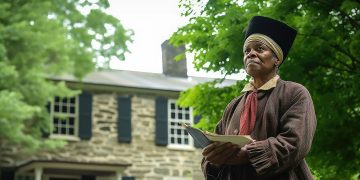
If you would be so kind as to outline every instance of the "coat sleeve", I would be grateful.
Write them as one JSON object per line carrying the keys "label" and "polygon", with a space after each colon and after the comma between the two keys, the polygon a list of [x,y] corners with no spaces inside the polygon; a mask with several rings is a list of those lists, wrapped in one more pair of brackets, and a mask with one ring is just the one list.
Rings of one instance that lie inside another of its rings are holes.
{"label": "coat sleeve", "polygon": [[275,174],[283,172],[295,166],[306,156],[310,149],[316,126],[316,118],[312,100],[307,89],[303,87],[295,91],[295,92],[291,99],[289,107],[281,117],[280,116],[279,132],[276,137],[271,137],[261,141],[257,141],[248,145],[247,150],[251,164],[259,175],[271,174]]}

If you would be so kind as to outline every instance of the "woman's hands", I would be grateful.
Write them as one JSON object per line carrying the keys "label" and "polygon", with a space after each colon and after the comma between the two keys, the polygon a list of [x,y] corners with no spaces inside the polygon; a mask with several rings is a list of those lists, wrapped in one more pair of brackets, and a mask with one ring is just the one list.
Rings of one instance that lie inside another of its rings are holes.
{"label": "woman's hands", "polygon": [[227,142],[214,142],[204,148],[202,153],[205,159],[211,163],[216,166],[227,165],[240,165],[245,164],[249,162],[248,156],[246,150],[246,146],[240,149],[238,145]]}

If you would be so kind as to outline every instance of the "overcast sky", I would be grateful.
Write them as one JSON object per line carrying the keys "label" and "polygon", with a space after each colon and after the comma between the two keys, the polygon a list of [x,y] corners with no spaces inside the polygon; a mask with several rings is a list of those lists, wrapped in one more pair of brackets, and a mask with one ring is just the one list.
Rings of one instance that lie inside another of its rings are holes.
{"label": "overcast sky", "polygon": [[[133,38],[134,42],[129,47],[131,53],[126,55],[126,61],[111,61],[111,68],[116,69],[140,71],[160,73],[162,72],[162,67],[161,44],[166,40],[180,27],[187,23],[187,19],[180,16],[180,10],[178,7],[178,0],[109,0],[110,6],[108,12],[119,19],[125,28],[133,30],[135,34]],[[188,57],[188,75],[214,77],[218,77],[220,73],[214,73],[196,72],[193,68],[191,61],[191,57]],[[233,78],[239,78],[242,77],[238,75]]]}

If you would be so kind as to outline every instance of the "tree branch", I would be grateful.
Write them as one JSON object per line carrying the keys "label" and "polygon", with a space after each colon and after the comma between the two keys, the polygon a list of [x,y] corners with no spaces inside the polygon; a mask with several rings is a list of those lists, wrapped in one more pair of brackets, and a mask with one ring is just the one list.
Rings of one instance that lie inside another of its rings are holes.
{"label": "tree branch", "polygon": [[341,68],[336,67],[329,64],[320,64],[320,66],[327,68],[333,69],[338,71],[341,72],[345,72],[343,71],[350,73],[354,72],[353,71],[349,69]]}
{"label": "tree branch", "polygon": [[354,97],[350,98],[353,100],[351,103],[347,103],[347,106],[350,111],[356,116],[358,116],[354,118],[354,119],[358,119],[357,117],[359,117],[360,117],[360,112],[358,112],[355,110],[356,106],[356,103],[355,103],[357,101],[356,99],[355,101],[354,103],[354,98],[355,99]]}
{"label": "tree branch", "polygon": [[[349,23],[356,29],[358,29],[360,25],[359,22],[358,22],[352,18],[346,13],[341,10],[339,5],[338,7],[334,2],[333,4],[330,0],[328,3],[323,3],[322,5],[326,6],[330,8],[334,11],[338,11],[342,17],[346,17],[342,19],[346,20],[346,18],[348,18]],[[360,0],[356,0],[359,2]]]}
{"label": "tree branch", "polygon": [[330,47],[344,55],[348,57],[352,61],[351,66],[343,62],[339,61],[339,63],[345,66],[349,69],[352,70],[356,70],[357,66],[357,65],[355,64],[360,63],[360,60],[359,60],[349,52],[348,52],[340,47],[339,45],[335,44],[330,44],[328,40],[319,35],[313,34],[303,34],[299,33],[299,35],[306,36],[308,36],[318,38],[322,40],[327,43]]}
{"label": "tree branch", "polygon": [[336,45],[329,44],[331,48],[332,47],[334,49],[338,50],[340,52],[344,55],[349,57],[352,62],[351,65],[352,63],[352,67],[354,71],[357,68],[356,63],[356,62],[360,63],[360,60],[358,60],[353,56],[352,56],[350,52],[348,52],[345,50],[341,48],[340,47],[339,45],[335,44]]}
{"label": "tree branch", "polygon": [[352,18],[346,13],[340,10],[339,9],[340,14],[344,17],[347,17],[343,19],[345,20],[348,19],[349,23],[356,29],[358,29],[360,25],[359,22],[358,22]]}

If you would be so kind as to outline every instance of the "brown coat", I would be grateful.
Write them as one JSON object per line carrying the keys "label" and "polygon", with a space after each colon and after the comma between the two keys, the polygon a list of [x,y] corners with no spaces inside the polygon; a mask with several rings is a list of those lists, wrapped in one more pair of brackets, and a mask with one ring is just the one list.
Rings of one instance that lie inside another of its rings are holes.
{"label": "brown coat", "polygon": [[[310,149],[316,126],[316,118],[312,100],[310,94],[304,86],[296,83],[279,79],[275,88],[268,90],[259,90],[257,94],[258,102],[255,127],[250,136],[257,141],[248,145],[247,151],[249,156],[250,164],[246,165],[226,165],[218,169],[203,159],[202,166],[206,179],[220,179],[243,180],[266,179],[293,180],[297,179],[306,180],[313,179],[310,171],[304,159]],[[225,110],[223,117],[216,127],[216,133],[230,135],[238,134],[239,130],[239,119],[247,96],[250,92],[247,92],[230,102]]]}

